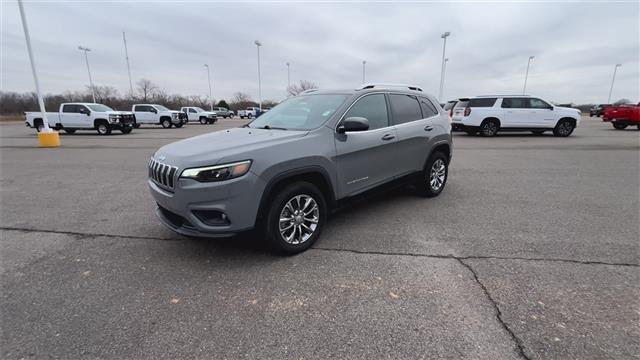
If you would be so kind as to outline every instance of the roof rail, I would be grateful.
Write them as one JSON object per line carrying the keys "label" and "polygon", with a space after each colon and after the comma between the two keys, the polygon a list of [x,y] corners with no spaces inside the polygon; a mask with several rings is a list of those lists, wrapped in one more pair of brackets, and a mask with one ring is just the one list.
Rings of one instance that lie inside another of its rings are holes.
{"label": "roof rail", "polygon": [[314,92],[318,90],[319,89],[310,89],[306,90],[300,93],[301,94],[305,94]]}
{"label": "roof rail", "polygon": [[422,92],[423,90],[419,87],[415,85],[403,84],[379,84],[367,83],[369,84],[364,84],[359,88],[355,89],[357,90],[361,90],[377,88],[408,88],[409,90],[418,91]]}

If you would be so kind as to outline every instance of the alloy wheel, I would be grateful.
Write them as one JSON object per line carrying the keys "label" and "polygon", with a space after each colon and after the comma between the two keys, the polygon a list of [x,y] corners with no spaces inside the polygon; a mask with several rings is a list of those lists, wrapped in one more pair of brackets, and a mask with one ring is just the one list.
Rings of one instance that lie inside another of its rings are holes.
{"label": "alloy wheel", "polygon": [[297,245],[304,243],[313,235],[318,226],[319,220],[320,210],[316,201],[311,195],[301,194],[295,196],[288,201],[283,208],[280,214],[279,221],[279,231],[284,241],[290,244]]}
{"label": "alloy wheel", "polygon": [[442,159],[437,159],[433,164],[430,171],[429,182],[431,189],[435,191],[439,191],[442,187],[445,181],[446,175],[446,165]]}

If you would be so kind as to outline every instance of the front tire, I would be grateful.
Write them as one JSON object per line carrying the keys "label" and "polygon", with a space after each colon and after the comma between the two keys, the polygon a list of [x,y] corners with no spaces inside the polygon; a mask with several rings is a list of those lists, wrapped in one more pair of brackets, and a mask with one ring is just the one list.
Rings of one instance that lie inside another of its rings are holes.
{"label": "front tire", "polygon": [[613,127],[618,130],[624,130],[628,125],[624,123],[616,122],[612,122]]}
{"label": "front tire", "polygon": [[161,126],[166,129],[169,128],[171,128],[172,124],[170,119],[162,119],[161,122]]}
{"label": "front tire", "polygon": [[199,120],[200,124],[204,125],[207,124],[208,120],[207,122],[207,118],[203,117],[200,117]]}
{"label": "front tire", "polygon": [[106,121],[102,121],[97,124],[96,129],[99,135],[105,136],[111,134],[112,130],[111,128]]}
{"label": "front tire", "polygon": [[429,158],[416,184],[418,191],[422,196],[429,197],[434,197],[439,195],[445,187],[448,176],[448,159],[445,154],[438,152],[434,152]]}
{"label": "front tire", "polygon": [[554,136],[561,137],[568,137],[572,133],[575,128],[575,126],[571,120],[565,119],[561,119],[556,126],[553,131]]}
{"label": "front tire", "polygon": [[320,190],[314,185],[308,182],[295,182],[284,187],[271,202],[266,221],[266,229],[269,242],[272,250],[278,253],[292,255],[306,250],[313,245],[320,235],[326,219],[327,210],[326,201]]}

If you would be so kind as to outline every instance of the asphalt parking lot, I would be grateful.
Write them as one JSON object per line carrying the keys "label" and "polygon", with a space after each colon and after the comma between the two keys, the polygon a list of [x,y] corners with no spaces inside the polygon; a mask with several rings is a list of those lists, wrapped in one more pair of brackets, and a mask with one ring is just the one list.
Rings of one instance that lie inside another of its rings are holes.
{"label": "asphalt parking lot", "polygon": [[147,161],[159,146],[182,138],[243,124],[241,119],[222,120],[216,125],[191,124],[181,129],[141,128],[129,135],[97,136],[94,131],[61,136],[62,148],[38,149],[35,132],[18,123],[0,124],[1,235],[1,358],[117,358],[140,359],[176,358],[459,359],[640,359],[640,249],[639,238],[640,132],[634,129],[618,131],[598,120],[584,117],[582,125],[570,138],[513,133],[485,139],[456,133],[450,175],[445,191],[435,199],[417,198],[410,189],[398,189],[364,200],[335,214],[313,249],[294,257],[275,257],[262,248],[259,236],[244,236],[221,240],[188,240],[165,229],[154,217],[154,204],[146,188]]}

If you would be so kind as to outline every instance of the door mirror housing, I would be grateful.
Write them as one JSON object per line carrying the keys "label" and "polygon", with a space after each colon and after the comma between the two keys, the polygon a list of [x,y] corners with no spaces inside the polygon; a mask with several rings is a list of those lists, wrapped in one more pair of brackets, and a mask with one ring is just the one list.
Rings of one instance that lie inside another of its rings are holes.
{"label": "door mirror housing", "polygon": [[350,117],[343,120],[337,128],[337,132],[342,134],[349,132],[365,131],[369,129],[369,122],[367,118],[361,117]]}

